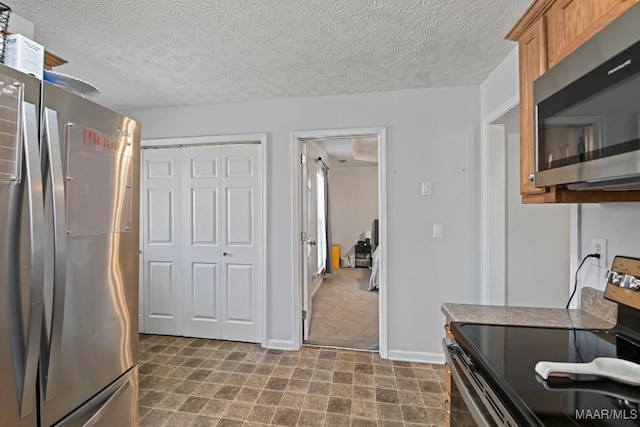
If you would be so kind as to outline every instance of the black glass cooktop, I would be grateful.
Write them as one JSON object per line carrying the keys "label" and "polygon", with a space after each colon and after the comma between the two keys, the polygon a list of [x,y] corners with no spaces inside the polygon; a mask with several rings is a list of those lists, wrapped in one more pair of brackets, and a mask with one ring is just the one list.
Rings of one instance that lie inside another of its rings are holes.
{"label": "black glass cooktop", "polygon": [[577,330],[571,329],[493,325],[452,322],[452,332],[457,342],[470,356],[476,368],[486,379],[517,421],[523,426],[610,426],[623,427],[640,425],[639,403],[640,399],[640,388],[594,377],[551,378],[546,382],[535,373],[534,367],[538,361],[576,362],[589,362],[598,357],[617,357],[640,364],[640,347],[635,343],[619,335],[613,330]]}

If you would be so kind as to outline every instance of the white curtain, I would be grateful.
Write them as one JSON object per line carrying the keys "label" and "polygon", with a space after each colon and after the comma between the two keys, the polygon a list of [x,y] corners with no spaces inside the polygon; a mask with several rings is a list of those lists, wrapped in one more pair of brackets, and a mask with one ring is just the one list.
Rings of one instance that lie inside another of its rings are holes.
{"label": "white curtain", "polygon": [[332,246],[329,198],[328,168],[319,156],[315,162],[321,166],[317,173],[316,191],[317,197],[317,216],[318,220],[317,229],[317,235],[318,249],[317,253],[318,261],[318,272],[332,273],[333,269],[332,260],[332,255],[329,250]]}
{"label": "white curtain", "polygon": [[333,247],[332,246],[331,219],[330,210],[329,181],[328,176],[329,169],[325,164],[323,168],[324,176],[324,195],[325,201],[324,205],[325,209],[325,225],[326,249],[327,253],[326,260],[326,273],[332,273],[334,268],[333,263],[333,259],[331,251],[328,249]]}
{"label": "white curtain", "polygon": [[317,259],[318,273],[327,272],[327,266],[326,262],[327,258],[326,222],[325,190],[325,177],[322,169],[317,171],[316,182],[317,208]]}

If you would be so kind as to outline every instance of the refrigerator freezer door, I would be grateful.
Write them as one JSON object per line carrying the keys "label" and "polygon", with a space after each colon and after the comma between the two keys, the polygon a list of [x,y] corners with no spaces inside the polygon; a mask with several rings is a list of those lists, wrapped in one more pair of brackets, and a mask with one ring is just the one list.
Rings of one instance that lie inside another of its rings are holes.
{"label": "refrigerator freezer door", "polygon": [[[60,88],[43,83],[43,108],[49,120],[49,130],[54,128],[52,121],[57,121],[58,135],[51,135],[52,149],[59,149],[65,184],[65,227],[66,241],[64,293],[64,304],[53,304],[47,312],[49,340],[43,359],[48,360],[48,375],[56,380],[48,385],[44,377],[41,404],[43,425],[51,425],[63,419],[120,377],[137,363],[138,345],[138,232],[139,186],[132,184],[139,182],[139,126],[136,122]],[[53,332],[60,321],[62,327],[58,337]],[[54,288],[51,294],[55,297],[58,290]],[[54,223],[50,213],[47,222]]]}
{"label": "refrigerator freezer door", "polygon": [[138,426],[139,414],[137,399],[138,393],[138,382],[137,367],[136,366],[109,386],[88,402],[60,422],[56,427],[98,427],[127,426]]}
{"label": "refrigerator freezer door", "polygon": [[36,403],[36,388],[42,314],[42,287],[44,256],[42,242],[44,228],[38,135],[37,112],[39,108],[40,89],[39,81],[16,71],[0,65],[0,257],[2,264],[0,275],[0,379],[0,426],[35,427],[37,422]]}

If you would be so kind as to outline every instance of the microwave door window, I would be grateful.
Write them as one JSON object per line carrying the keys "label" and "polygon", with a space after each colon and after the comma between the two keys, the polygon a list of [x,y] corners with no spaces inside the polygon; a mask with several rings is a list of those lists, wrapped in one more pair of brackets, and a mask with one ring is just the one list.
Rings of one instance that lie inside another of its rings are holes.
{"label": "microwave door window", "polygon": [[540,140],[544,149],[541,153],[541,163],[546,163],[544,169],[548,169],[568,165],[575,159],[579,161],[589,160],[589,153],[593,152],[595,145],[596,124],[588,124],[586,125],[570,125],[562,126],[560,125],[550,126],[540,129]]}

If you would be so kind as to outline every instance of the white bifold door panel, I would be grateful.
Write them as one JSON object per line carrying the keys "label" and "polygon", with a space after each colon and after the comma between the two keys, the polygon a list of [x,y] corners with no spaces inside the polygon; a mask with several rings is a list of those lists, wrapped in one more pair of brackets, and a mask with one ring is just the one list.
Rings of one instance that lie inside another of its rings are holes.
{"label": "white bifold door panel", "polygon": [[223,172],[222,186],[221,229],[222,255],[221,262],[222,292],[220,293],[222,301],[221,308],[224,321],[222,338],[253,342],[260,341],[262,295],[261,280],[262,275],[261,250],[263,237],[261,200],[262,196],[260,146],[256,145],[220,146],[220,154]]}
{"label": "white bifold door panel", "polygon": [[181,306],[182,310],[181,335],[209,338],[221,338],[220,319],[220,266],[221,262],[220,227],[220,151],[220,147],[194,147],[180,149],[182,156],[182,184],[181,207],[183,215],[182,227],[182,269]]}
{"label": "white bifold door panel", "polygon": [[182,213],[180,196],[181,190],[181,171],[180,152],[178,148],[143,150],[143,165],[142,176],[144,192],[142,196],[144,198],[142,223],[143,237],[143,271],[145,332],[155,334],[179,335],[179,320],[179,285],[181,265],[180,241],[181,235],[180,229]]}
{"label": "white bifold door panel", "polygon": [[255,342],[260,342],[262,296],[261,279],[262,275],[261,254],[262,237],[261,150],[258,144],[146,149],[143,153],[144,187],[146,194],[144,216],[145,228],[143,260],[144,264],[145,332],[152,333]]}

